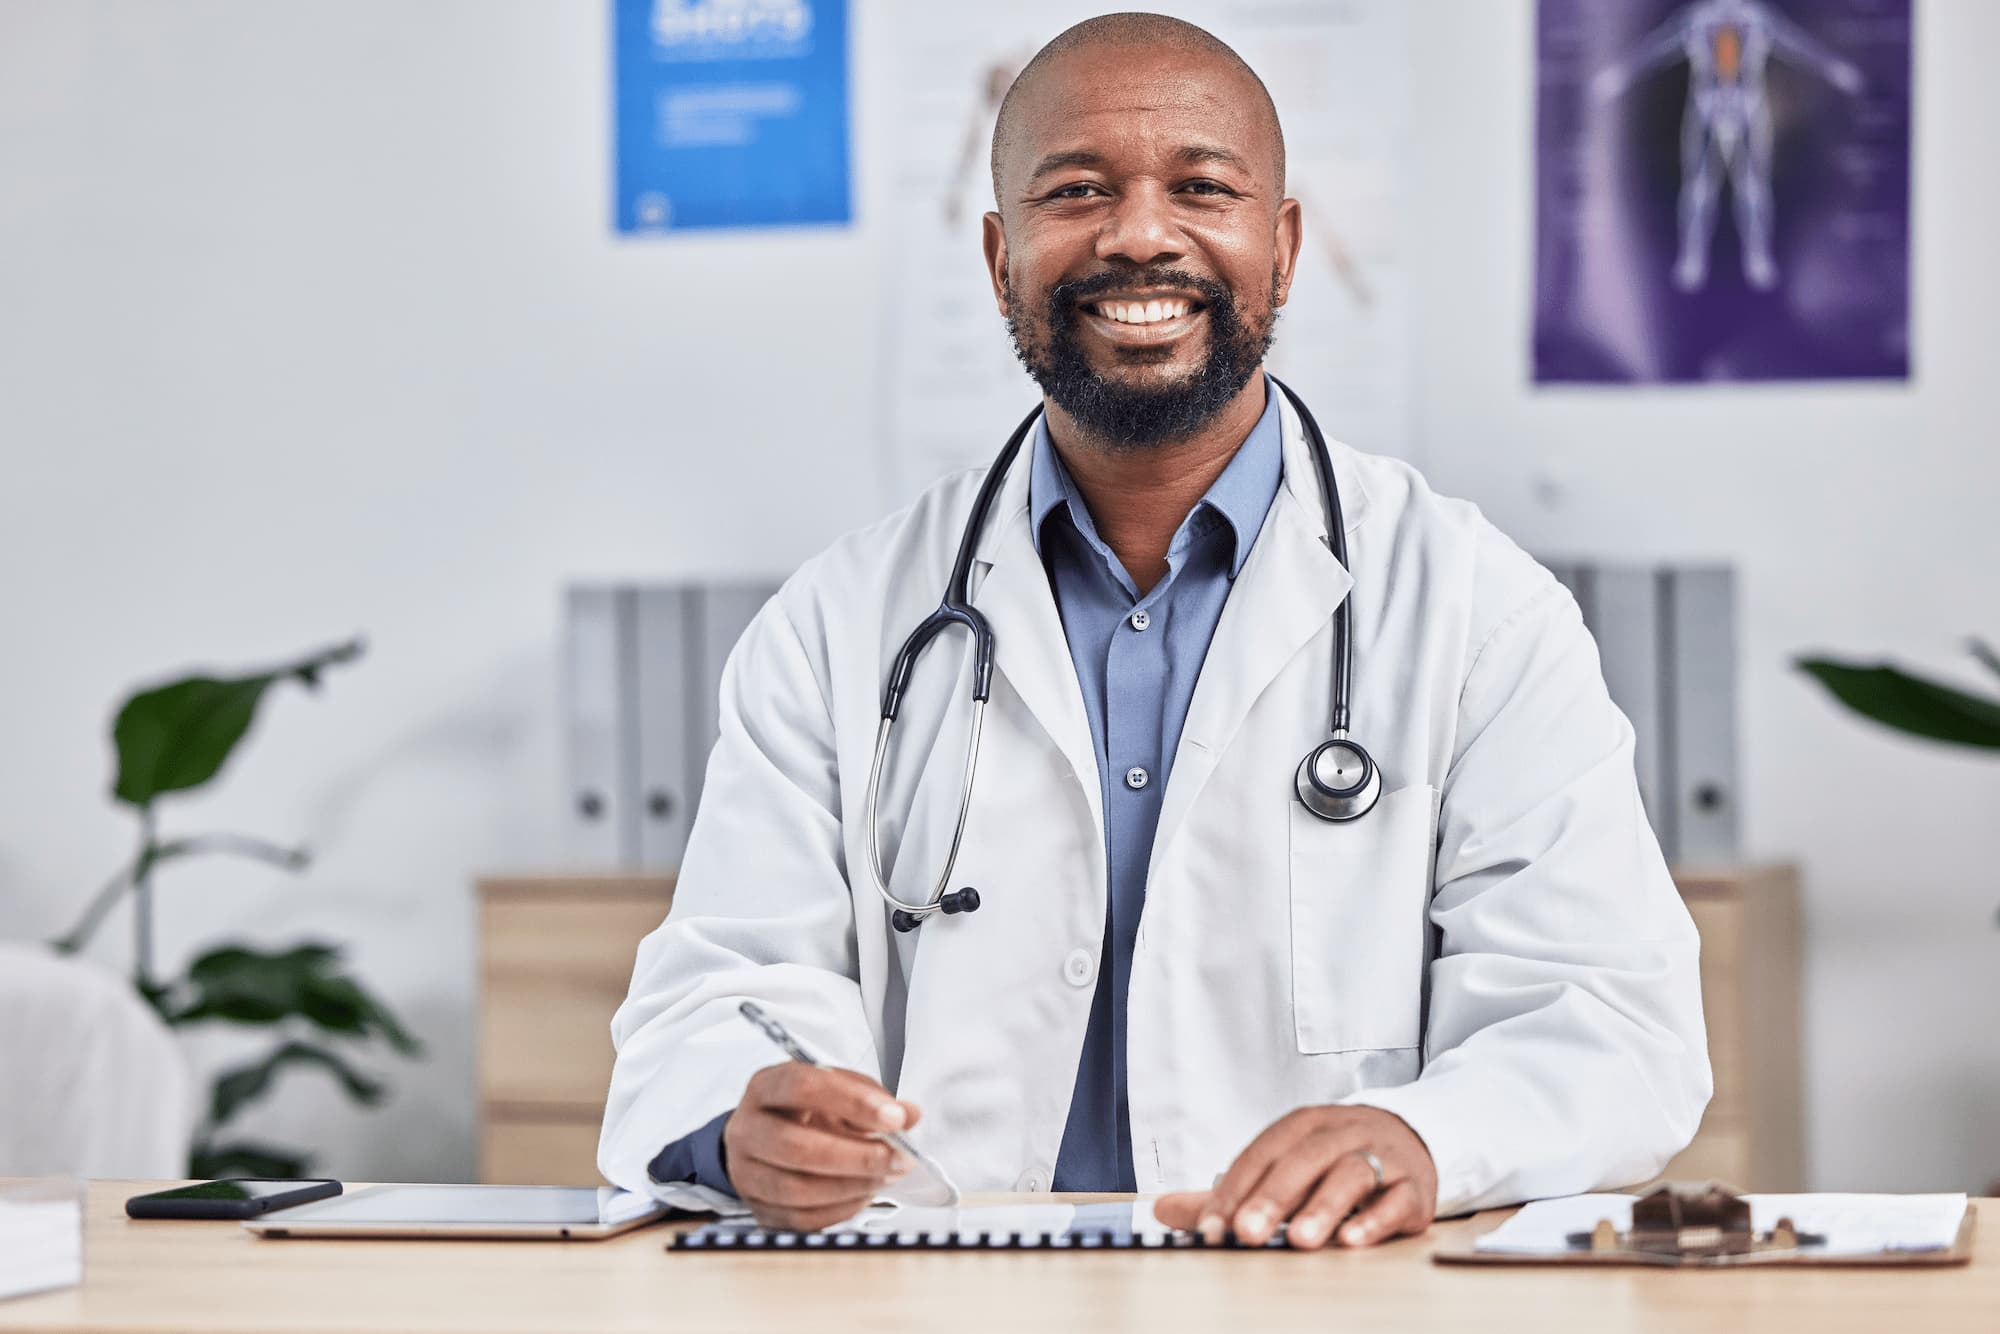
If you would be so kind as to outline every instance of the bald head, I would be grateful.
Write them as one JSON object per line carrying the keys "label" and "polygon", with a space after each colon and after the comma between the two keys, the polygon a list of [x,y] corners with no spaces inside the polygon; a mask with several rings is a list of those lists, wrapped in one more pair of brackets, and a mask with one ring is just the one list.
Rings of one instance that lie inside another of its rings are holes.
{"label": "bald head", "polygon": [[1081,22],[1059,34],[1036,53],[1013,82],[1001,104],[994,131],[990,163],[996,202],[1004,208],[1003,167],[1018,138],[1023,106],[1060,78],[1068,59],[1085,53],[1124,50],[1166,54],[1218,66],[1243,84],[1250,111],[1268,135],[1277,193],[1282,196],[1285,172],[1285,153],[1282,132],[1274,105],[1262,81],[1232,48],[1199,26],[1154,13],[1128,12],[1104,15]]}

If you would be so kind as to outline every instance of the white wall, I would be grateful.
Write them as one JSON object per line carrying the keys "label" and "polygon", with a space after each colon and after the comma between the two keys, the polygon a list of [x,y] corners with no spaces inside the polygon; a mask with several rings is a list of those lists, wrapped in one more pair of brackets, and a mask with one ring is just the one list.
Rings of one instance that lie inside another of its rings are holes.
{"label": "white wall", "polygon": [[1802,861],[1806,878],[1808,1170],[1820,1188],[1982,1188],[2000,1172],[2000,939],[1999,762],[1900,739],[1851,719],[1786,664],[1805,648],[1896,659],[1978,684],[1960,645],[1970,632],[2000,639],[1994,580],[2000,565],[2000,457],[1991,446],[2000,385],[1991,369],[2000,287],[1993,237],[2000,184],[1991,162],[2000,105],[1985,56],[2000,44],[2000,6],[1981,0],[1926,0],[1917,7],[1913,379],[1908,386],[1705,387],[1654,391],[1535,389],[1529,384],[1533,8],[1529,0],[1428,0],[1439,21],[1424,23],[1415,229],[1421,454],[1434,485],[1472,498],[1521,543],[1539,552],[1733,560],[1739,566],[1743,796],[1748,853]]}
{"label": "white wall", "polygon": [[[860,223],[854,229],[619,242],[607,228],[607,5],[599,0],[0,1],[0,600],[13,650],[0,660],[0,936],[52,936],[129,847],[130,823],[106,801],[108,708],[132,682],[195,663],[242,667],[362,630],[372,652],[315,698],[287,691],[220,786],[165,811],[176,828],[230,827],[313,842],[322,860],[303,881],[217,863],[165,876],[159,915],[167,960],[229,933],[276,944],[310,933],[351,942],[354,961],[432,1044],[382,1112],[358,1115],[303,1076],[245,1131],[324,1147],[323,1169],[349,1177],[453,1177],[472,1173],[473,874],[561,860],[555,654],[557,591],[569,576],[782,571],[880,506],[873,446],[884,211],[899,203],[872,169],[884,138],[880,32],[902,0],[859,0],[855,29]],[[2000,462],[1974,444],[2000,393],[1982,372],[1996,299],[1990,143],[2000,96],[1978,83],[1981,54],[2000,40],[2000,6],[1930,0],[1920,25],[1917,381],[1909,388],[1557,393],[1526,388],[1531,56],[1529,0],[1422,0],[1411,232],[1418,280],[1420,456],[1442,488],[1473,497],[1532,548],[1613,555],[1731,557],[1744,570],[1744,775],[1751,851],[1804,859],[1808,876],[1811,1152],[1820,1185],[1905,1187],[1981,1184],[2000,1171],[2000,969],[1991,827],[2000,767],[1908,745],[1840,717],[1783,666],[1794,649],[1821,645],[1951,667],[1958,635],[1981,628]],[[120,918],[94,953],[122,966],[128,941]]]}

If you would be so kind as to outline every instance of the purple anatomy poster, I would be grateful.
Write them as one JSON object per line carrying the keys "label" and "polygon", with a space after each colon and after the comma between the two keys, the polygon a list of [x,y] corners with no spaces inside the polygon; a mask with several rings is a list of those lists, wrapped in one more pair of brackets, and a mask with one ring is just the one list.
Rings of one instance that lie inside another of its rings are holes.
{"label": "purple anatomy poster", "polygon": [[1911,0],[1539,0],[1534,375],[1540,383],[1908,378],[1909,314]]}

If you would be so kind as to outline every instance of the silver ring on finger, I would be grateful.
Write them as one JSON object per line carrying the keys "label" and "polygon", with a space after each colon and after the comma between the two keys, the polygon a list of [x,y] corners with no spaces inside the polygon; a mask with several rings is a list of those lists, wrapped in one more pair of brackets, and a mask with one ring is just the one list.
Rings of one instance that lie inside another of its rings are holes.
{"label": "silver ring on finger", "polygon": [[1379,1190],[1384,1186],[1386,1178],[1384,1166],[1378,1156],[1371,1151],[1365,1149],[1358,1152],[1359,1156],[1373,1172],[1374,1178],[1373,1190]]}

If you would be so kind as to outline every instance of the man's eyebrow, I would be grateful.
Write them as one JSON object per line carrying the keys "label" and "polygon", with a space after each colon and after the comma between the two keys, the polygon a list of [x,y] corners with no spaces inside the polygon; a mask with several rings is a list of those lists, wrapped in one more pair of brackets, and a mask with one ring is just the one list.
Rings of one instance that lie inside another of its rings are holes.
{"label": "man's eyebrow", "polygon": [[[1030,177],[1031,181],[1051,172],[1072,167],[1099,167],[1106,161],[1102,154],[1088,149],[1077,149],[1055,152],[1044,156],[1036,165]],[[1210,144],[1192,144],[1180,148],[1175,155],[1176,159],[1186,164],[1218,163],[1247,171],[1249,166],[1240,155],[1222,146]]]}
{"label": "man's eyebrow", "polygon": [[1217,145],[1198,144],[1182,147],[1176,155],[1179,160],[1191,164],[1207,162],[1215,162],[1248,171],[1248,166],[1241,156],[1228,149]]}
{"label": "man's eyebrow", "polygon": [[1086,148],[1052,153],[1042,158],[1037,164],[1029,179],[1035,179],[1050,172],[1069,167],[1094,167],[1100,165],[1104,160],[1101,154]]}

